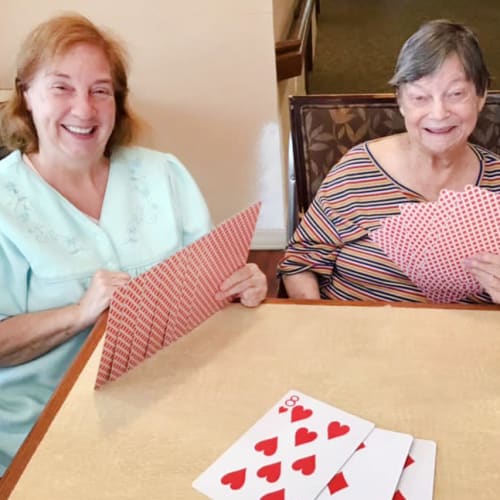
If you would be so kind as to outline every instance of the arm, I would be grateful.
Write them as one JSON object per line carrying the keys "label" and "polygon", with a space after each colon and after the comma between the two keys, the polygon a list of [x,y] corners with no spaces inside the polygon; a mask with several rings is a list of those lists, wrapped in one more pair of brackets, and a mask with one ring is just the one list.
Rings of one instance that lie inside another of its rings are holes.
{"label": "arm", "polygon": [[120,272],[113,272],[100,270],[95,273],[88,289],[83,296],[79,303],[59,308],[31,313],[20,314],[6,319],[0,322],[0,366],[11,366],[29,361],[45,353],[64,342],[84,329],[94,324],[100,314],[108,307],[112,295],[115,289],[122,285],[130,278],[128,274]]}
{"label": "arm", "polygon": [[296,274],[286,275],[283,276],[283,280],[288,296],[292,299],[320,299],[320,292],[317,277],[312,271],[305,271]]}
{"label": "arm", "polygon": [[[332,276],[339,247],[343,244],[341,237],[334,223],[328,215],[333,212],[325,207],[325,202],[317,197],[313,202],[295,231],[286,250],[285,254],[278,267],[278,272],[282,279],[289,297],[297,299],[320,299],[320,279],[326,283]],[[316,228],[322,228],[321,232]]]}

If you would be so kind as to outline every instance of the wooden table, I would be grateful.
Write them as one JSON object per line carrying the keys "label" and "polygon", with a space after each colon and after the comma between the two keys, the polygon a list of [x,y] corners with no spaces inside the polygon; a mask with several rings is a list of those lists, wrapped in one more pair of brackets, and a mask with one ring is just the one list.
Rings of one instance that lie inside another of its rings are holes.
{"label": "wooden table", "polygon": [[[193,480],[281,397],[290,389],[296,389],[375,422],[378,426],[438,441],[435,500],[498,499],[500,484],[498,453],[500,446],[500,309],[489,309],[369,306],[301,304],[272,300],[253,310],[234,304],[214,316],[191,333],[100,391],[92,390],[101,352],[104,319],[97,325],[82,353],[0,484],[0,497],[21,500],[155,499],[186,500],[204,497],[190,487]],[[43,438],[44,428],[55,414],[55,419]],[[40,442],[24,472],[23,468]]]}

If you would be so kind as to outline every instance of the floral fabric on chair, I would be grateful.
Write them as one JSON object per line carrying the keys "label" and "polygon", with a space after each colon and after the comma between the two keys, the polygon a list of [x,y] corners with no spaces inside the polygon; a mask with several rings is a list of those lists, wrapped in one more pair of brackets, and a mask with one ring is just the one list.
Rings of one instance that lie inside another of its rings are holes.
{"label": "floral fabric on chair", "polygon": [[[298,219],[306,210],[324,178],[330,169],[350,148],[359,143],[376,138],[405,131],[404,121],[393,94],[350,94],[348,95],[319,95],[295,96],[290,98],[292,137],[294,160],[294,174],[296,185],[296,201],[292,211],[296,214],[294,224],[298,224]],[[500,155],[500,93],[490,93],[470,141],[480,145]],[[289,196],[293,201],[293,192]]]}

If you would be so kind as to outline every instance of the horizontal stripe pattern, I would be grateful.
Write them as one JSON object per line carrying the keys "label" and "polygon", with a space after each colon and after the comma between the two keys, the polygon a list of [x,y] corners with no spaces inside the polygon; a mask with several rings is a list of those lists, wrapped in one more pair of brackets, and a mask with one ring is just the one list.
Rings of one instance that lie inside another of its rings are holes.
{"label": "horizontal stripe pattern", "polygon": [[[399,214],[401,204],[425,202],[424,197],[406,188],[390,177],[373,158],[367,144],[363,143],[353,148],[333,167],[325,178],[314,200],[294,233],[284,256],[278,267],[278,274],[295,274],[309,270],[318,275],[322,297],[345,300],[370,300],[426,302],[426,297],[368,236],[369,232],[379,226],[381,219]],[[500,158],[481,147],[471,145],[480,161],[481,169],[478,179],[478,186],[500,193]],[[461,302],[472,303],[492,302],[487,293],[467,297]]]}

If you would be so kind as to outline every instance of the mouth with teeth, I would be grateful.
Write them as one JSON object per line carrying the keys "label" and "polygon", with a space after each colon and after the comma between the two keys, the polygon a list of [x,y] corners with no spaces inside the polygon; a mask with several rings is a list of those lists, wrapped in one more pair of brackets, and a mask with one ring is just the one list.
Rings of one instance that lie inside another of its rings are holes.
{"label": "mouth with teeth", "polygon": [[428,127],[424,128],[425,131],[432,134],[437,135],[443,135],[447,134],[456,128],[454,127],[456,126],[449,126],[447,127],[440,127],[430,128]]}
{"label": "mouth with teeth", "polygon": [[97,127],[94,126],[90,127],[80,127],[68,125],[61,125],[64,129],[72,134],[83,137],[88,137],[92,135],[95,131]]}

